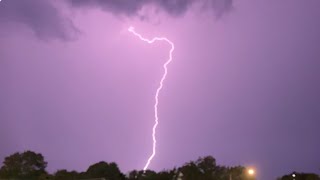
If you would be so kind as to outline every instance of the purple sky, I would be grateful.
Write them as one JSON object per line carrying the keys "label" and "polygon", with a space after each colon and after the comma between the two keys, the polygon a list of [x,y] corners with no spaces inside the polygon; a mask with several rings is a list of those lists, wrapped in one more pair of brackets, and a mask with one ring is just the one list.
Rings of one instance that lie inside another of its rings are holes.
{"label": "purple sky", "polygon": [[157,131],[158,146],[156,156],[150,165],[150,169],[159,170],[176,166],[205,155],[211,155],[216,158],[219,164],[252,166],[256,168],[258,179],[269,180],[293,171],[313,172],[320,174],[320,82],[320,0],[282,0],[244,0],[240,1],[224,0],[213,0],[209,3],[194,4],[192,0],[180,1],[152,0],[128,1],[64,0],[58,4],[48,0],[1,0],[0,5],[0,159],[17,151],[31,150],[42,153],[49,164],[47,169],[51,172],[61,169],[84,171],[90,165],[99,161],[116,161],[123,172],[135,169],[142,169],[151,152],[152,145],[151,136],[153,113],[154,94],[163,71],[162,64],[167,60],[169,47],[167,43],[146,44],[126,31],[131,24],[140,33],[147,37],[163,35],[175,43],[174,60],[169,66],[168,78],[160,95],[159,111],[160,121]]}

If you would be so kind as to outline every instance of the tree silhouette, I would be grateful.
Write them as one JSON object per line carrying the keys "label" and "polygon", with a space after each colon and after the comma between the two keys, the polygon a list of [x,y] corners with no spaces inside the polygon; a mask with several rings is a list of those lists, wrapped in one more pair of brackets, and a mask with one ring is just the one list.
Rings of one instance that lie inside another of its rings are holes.
{"label": "tree silhouette", "polygon": [[[3,162],[3,165],[0,169],[0,179],[31,180],[90,180],[94,179],[117,180],[231,180],[255,180],[254,176],[249,175],[246,168],[242,166],[227,167],[225,166],[217,165],[216,159],[211,156],[199,157],[197,160],[186,163],[180,167],[174,168],[170,170],[164,170],[160,172],[156,172],[151,170],[134,170],[130,172],[125,177],[120,171],[117,164],[113,162],[109,163],[102,161],[92,165],[84,172],[69,171],[64,169],[56,171],[53,175],[47,173],[45,169],[48,163],[44,161],[44,158],[41,154],[30,151],[26,151],[22,153],[15,153],[5,158]],[[278,180],[320,180],[318,175],[310,173],[298,173],[294,172],[292,173],[278,178]]]}
{"label": "tree silhouette", "polygon": [[57,180],[76,180],[81,178],[78,172],[74,171],[72,171],[70,172],[64,169],[62,170],[58,170],[54,175],[54,179]]}
{"label": "tree silhouette", "polygon": [[277,179],[280,180],[294,180],[292,179],[299,180],[320,180],[320,177],[318,175],[311,173],[301,173],[293,172],[293,173],[286,175],[285,175],[280,178]]}
{"label": "tree silhouette", "polygon": [[87,170],[85,174],[86,177],[89,178],[104,178],[110,180],[123,180],[124,178],[124,176],[120,171],[116,163],[113,162],[109,164],[109,163],[102,161],[101,162],[91,165]]}
{"label": "tree silhouette", "polygon": [[200,178],[202,174],[201,170],[197,167],[197,164],[192,161],[188,163],[187,163],[181,167],[180,167],[178,171],[182,176],[182,180],[194,179],[195,180],[200,179]]}
{"label": "tree silhouette", "polygon": [[7,178],[34,179],[39,177],[43,174],[47,174],[46,173],[45,169],[48,163],[44,161],[44,157],[40,153],[36,153],[31,151],[26,151],[22,153],[15,153],[5,158],[3,165],[0,170],[0,177]]}

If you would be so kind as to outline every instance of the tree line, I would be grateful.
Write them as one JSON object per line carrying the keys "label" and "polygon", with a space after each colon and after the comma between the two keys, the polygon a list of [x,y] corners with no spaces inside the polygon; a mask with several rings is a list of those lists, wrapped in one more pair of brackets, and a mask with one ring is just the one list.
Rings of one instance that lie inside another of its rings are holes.
{"label": "tree line", "polygon": [[[31,151],[26,151],[21,153],[17,152],[5,158],[0,169],[0,180],[53,180],[129,180],[255,180],[254,175],[249,175],[246,168],[242,166],[229,167],[216,164],[216,159],[211,156],[201,157],[194,161],[191,161],[179,167],[168,170],[157,172],[150,170],[142,171],[144,170],[133,170],[125,174],[121,172],[118,166],[114,161],[110,163],[102,161],[89,166],[87,170],[83,172],[69,171],[64,169],[55,171],[57,172],[51,174],[46,171],[47,164],[42,154]],[[295,180],[303,180],[305,179],[299,179],[299,176],[306,178],[305,180],[320,180],[318,175],[312,174],[303,174],[295,173]],[[289,180],[293,176],[286,175],[278,179],[281,180]]]}

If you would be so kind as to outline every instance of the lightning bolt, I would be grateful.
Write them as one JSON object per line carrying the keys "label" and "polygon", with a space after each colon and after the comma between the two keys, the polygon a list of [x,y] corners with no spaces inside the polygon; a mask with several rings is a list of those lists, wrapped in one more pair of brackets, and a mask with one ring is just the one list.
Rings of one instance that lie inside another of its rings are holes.
{"label": "lightning bolt", "polygon": [[156,129],[158,125],[159,121],[158,114],[158,107],[159,101],[158,97],[160,92],[163,87],[164,79],[165,81],[168,71],[167,66],[172,60],[172,54],[174,50],[174,43],[171,42],[171,41],[164,37],[154,37],[154,38],[150,40],[141,36],[139,33],[135,32],[134,27],[133,28],[132,26],[128,28],[128,31],[132,33],[136,36],[141,40],[146,42],[150,44],[154,43],[156,41],[165,41],[170,44],[171,48],[169,54],[169,59],[165,62],[163,66],[164,70],[164,73],[159,83],[159,85],[156,91],[155,97],[154,112],[155,123],[152,130],[153,148],[152,154],[151,154],[146,163],[143,169],[145,171],[148,167],[151,161],[154,157],[156,153]]}

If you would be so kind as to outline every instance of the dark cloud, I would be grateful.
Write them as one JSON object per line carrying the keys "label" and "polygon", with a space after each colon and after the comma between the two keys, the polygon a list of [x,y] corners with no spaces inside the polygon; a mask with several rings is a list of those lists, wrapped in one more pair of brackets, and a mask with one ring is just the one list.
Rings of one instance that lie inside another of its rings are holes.
{"label": "dark cloud", "polygon": [[48,0],[3,0],[0,5],[0,26],[12,24],[12,22],[17,23],[22,23],[31,28],[38,37],[42,39],[59,38],[64,40],[68,40],[72,39],[77,31],[71,20],[64,17],[60,14],[58,9]]}
{"label": "dark cloud", "polygon": [[227,12],[229,12],[232,8],[233,0],[209,0],[208,3],[210,4],[207,6],[212,8],[214,13],[217,17],[221,17],[223,15]]}
{"label": "dark cloud", "polygon": [[[75,35],[79,32],[73,24],[71,20],[61,15],[58,8],[54,6],[50,0],[2,0],[0,7],[0,26],[4,26],[13,23],[21,23],[32,29],[36,36],[42,39],[59,38],[59,39],[68,40],[75,38]],[[150,5],[155,6],[157,10],[161,10],[172,16],[178,16],[184,14],[189,8],[191,6],[196,3],[200,3],[206,9],[212,9],[217,17],[221,16],[226,12],[230,10],[232,6],[233,0],[65,0],[74,7],[97,7],[117,15],[134,16],[139,16],[141,20],[151,18],[143,14],[139,14],[141,9],[146,6]]]}
{"label": "dark cloud", "polygon": [[159,1],[154,1],[157,5],[168,13],[172,15],[178,15],[182,14],[187,11],[188,7],[195,1],[193,0],[161,0]]}
{"label": "dark cloud", "polygon": [[143,7],[149,5],[154,5],[158,8],[164,11],[170,15],[176,16],[184,14],[192,4],[199,3],[204,7],[213,10],[215,15],[218,17],[222,16],[224,13],[229,11],[232,7],[233,0],[67,0],[74,6],[78,7],[81,6],[90,6],[95,7],[93,6],[99,7],[105,10],[115,14],[119,14],[131,16],[136,16]]}
{"label": "dark cloud", "polygon": [[149,2],[149,0],[102,0],[67,0],[70,4],[76,7],[86,6],[87,7],[99,7],[103,9],[104,10],[109,11],[113,13],[129,15],[133,15],[137,13],[145,4]]}

